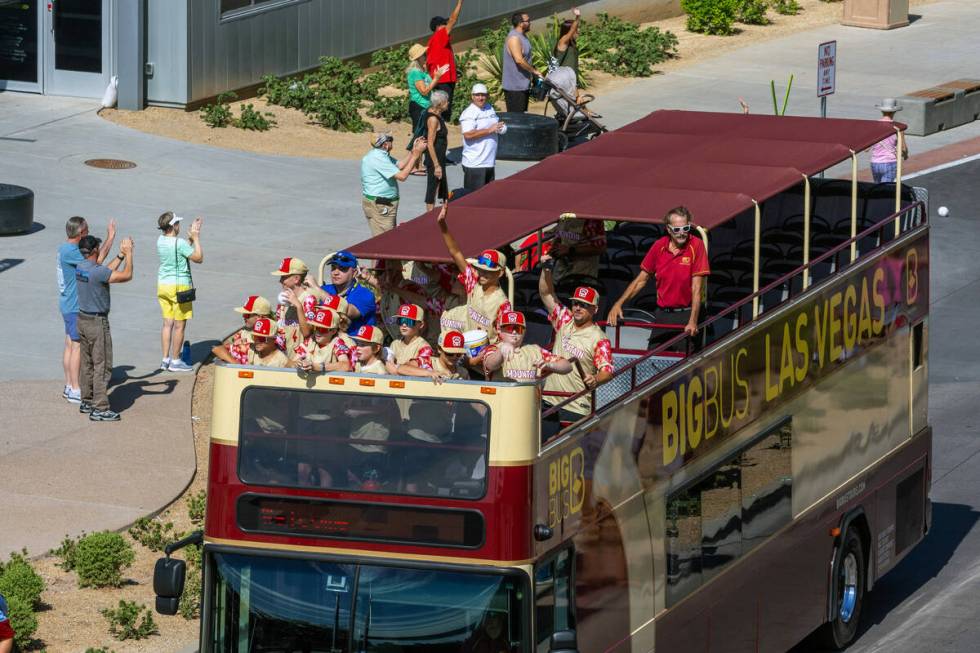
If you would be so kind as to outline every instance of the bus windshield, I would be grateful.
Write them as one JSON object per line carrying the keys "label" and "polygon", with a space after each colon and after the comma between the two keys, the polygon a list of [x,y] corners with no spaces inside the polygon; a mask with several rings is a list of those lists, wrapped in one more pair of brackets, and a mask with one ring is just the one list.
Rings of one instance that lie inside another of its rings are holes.
{"label": "bus windshield", "polygon": [[485,491],[489,410],[484,403],[438,399],[254,387],[242,393],[239,474],[244,484],[327,488],[353,491],[479,499]]}
{"label": "bus windshield", "polygon": [[210,626],[206,638],[211,653],[390,653],[464,653],[490,650],[526,653],[523,582],[515,575],[466,573],[220,553],[213,553],[210,558],[215,572],[210,594]]}

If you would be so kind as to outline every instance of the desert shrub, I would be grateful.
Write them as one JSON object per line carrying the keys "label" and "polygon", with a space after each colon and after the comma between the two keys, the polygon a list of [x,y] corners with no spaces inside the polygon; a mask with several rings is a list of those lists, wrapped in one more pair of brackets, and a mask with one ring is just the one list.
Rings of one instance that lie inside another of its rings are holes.
{"label": "desert shrub", "polygon": [[677,52],[677,38],[673,33],[653,27],[642,29],[635,23],[604,13],[599,13],[596,22],[583,23],[578,41],[580,57],[585,59],[586,65],[618,76],[631,77],[645,77],[651,75],[653,66],[675,56]]}
{"label": "desert shrub", "polygon": [[738,17],[741,0],[681,0],[681,8],[687,15],[687,21],[686,26],[689,31],[714,35],[730,35],[734,33],[733,24]]}
{"label": "desert shrub", "polygon": [[379,88],[390,87],[406,92],[405,97],[407,101],[407,75],[405,71],[409,62],[408,57],[409,44],[373,51],[369,65],[377,70],[365,76],[362,83],[366,95],[374,96]]}
{"label": "desert shrub", "polygon": [[393,123],[397,122],[408,121],[409,116],[408,111],[408,96],[407,95],[378,96],[367,110],[369,116],[382,119],[386,122]]}
{"label": "desert shrub", "polygon": [[273,114],[269,112],[260,112],[255,109],[254,105],[250,103],[246,104],[240,104],[240,112],[238,118],[235,119],[234,124],[237,128],[253,131],[268,131],[271,127],[276,125],[276,121]]}
{"label": "desert shrub", "polygon": [[214,103],[204,106],[200,110],[202,120],[209,126],[213,128],[223,128],[233,123],[233,118],[229,102],[238,97],[233,93],[229,92],[218,95]]}
{"label": "desert shrub", "polygon": [[80,539],[77,544],[74,556],[74,569],[81,587],[118,587],[122,585],[122,569],[130,567],[135,557],[131,545],[118,533],[106,531],[90,534]]}
{"label": "desert shrub", "polygon": [[85,653],[114,653],[116,652],[105,647],[93,648],[95,647],[90,647],[86,649]]}
{"label": "desert shrub", "polygon": [[768,6],[766,0],[744,0],[739,12],[738,21],[745,24],[760,25],[767,25],[771,23],[766,14]]}
{"label": "desert shrub", "polygon": [[165,523],[148,517],[141,517],[128,530],[129,535],[137,542],[152,551],[159,552],[178,539],[177,535],[174,531],[174,525],[170,522]]}
{"label": "desert shrub", "polygon": [[203,489],[187,497],[187,504],[188,516],[190,520],[195,526],[199,527],[203,526],[206,508],[206,494]]}
{"label": "desert shrub", "polygon": [[0,593],[8,599],[15,597],[22,599],[33,610],[39,608],[41,595],[45,588],[45,581],[34,569],[27,557],[26,549],[21,553],[13,553],[7,563],[0,563]]}
{"label": "desert shrub", "polygon": [[178,607],[178,611],[181,616],[188,620],[196,619],[200,613],[200,603],[202,588],[202,574],[199,567],[191,567],[187,572],[184,589],[179,601]]}
{"label": "desert shrub", "polygon": [[299,79],[278,79],[267,75],[259,92],[269,103],[300,110],[312,120],[326,128],[340,131],[363,132],[371,127],[361,116],[359,112],[367,89],[360,83],[361,69],[352,62],[345,62],[335,57],[321,57],[319,69]]}
{"label": "desert shrub", "polygon": [[33,636],[37,629],[38,624],[34,609],[31,603],[20,596],[6,596],[8,605],[10,626],[15,632],[14,642],[19,649],[25,650],[32,641]]}
{"label": "desert shrub", "polygon": [[121,641],[131,639],[140,640],[159,633],[151,611],[145,605],[120,599],[117,609],[106,608],[100,611],[109,624],[109,633],[116,639]]}
{"label": "desert shrub", "polygon": [[771,0],[774,10],[781,15],[796,15],[803,9],[796,0]]}
{"label": "desert shrub", "polygon": [[[75,560],[77,548],[77,544],[80,538],[70,538],[67,534],[58,547],[49,552],[61,561],[56,565],[65,571],[72,571],[75,567]],[[82,536],[85,535],[83,531]]]}

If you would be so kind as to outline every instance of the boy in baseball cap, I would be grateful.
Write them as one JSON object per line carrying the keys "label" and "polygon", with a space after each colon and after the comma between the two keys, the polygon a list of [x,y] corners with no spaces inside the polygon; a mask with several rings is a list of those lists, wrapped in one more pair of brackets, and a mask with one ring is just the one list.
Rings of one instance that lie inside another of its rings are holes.
{"label": "boy in baseball cap", "polygon": [[513,311],[502,312],[498,321],[499,343],[488,347],[484,352],[483,365],[487,378],[496,381],[509,380],[521,382],[535,381],[550,373],[567,374],[572,371],[572,365],[567,359],[557,356],[535,344],[523,345],[526,326],[524,313]]}
{"label": "boy in baseball cap", "polygon": [[242,315],[244,323],[243,327],[233,334],[227,343],[217,345],[212,348],[212,354],[218,359],[235,364],[246,364],[247,359],[251,344],[251,331],[256,320],[261,317],[271,317],[274,313],[268,300],[261,296],[251,295],[245,301],[243,305],[233,309]]}
{"label": "boy in baseball cap", "polygon": [[425,324],[423,308],[415,304],[402,304],[394,316],[397,322],[400,335],[400,339],[393,341],[390,347],[390,357],[386,363],[388,372],[392,374],[404,374],[415,375],[407,368],[412,368],[416,370],[431,371],[432,367],[431,361],[433,354],[432,348],[422,336]]}
{"label": "boy in baseball cap", "polygon": [[355,371],[360,373],[384,375],[388,373],[384,362],[380,357],[384,336],[380,328],[374,326],[366,325],[359,328],[357,332],[351,336],[355,344],[356,352]]}
{"label": "boy in baseball cap", "polygon": [[277,333],[276,324],[271,318],[262,317],[255,320],[251,332],[252,343],[244,364],[256,366],[280,368],[287,368],[293,366],[286,355],[277,347],[276,340]]}
{"label": "boy in baseball cap", "polygon": [[323,292],[307,279],[309,268],[300,258],[287,257],[282,260],[278,269],[271,272],[273,276],[278,276],[282,289],[278,296],[279,302],[276,308],[275,316],[277,324],[277,344],[291,359],[294,355],[295,349],[309,333],[305,333],[301,325],[301,314],[307,318],[314,308],[323,298]]}
{"label": "boy in baseball cap", "polygon": [[333,310],[322,305],[314,308],[313,315],[307,322],[312,330],[311,336],[296,348],[296,366],[303,371],[316,373],[332,371],[347,372],[353,370],[353,341],[339,335],[340,316]]}

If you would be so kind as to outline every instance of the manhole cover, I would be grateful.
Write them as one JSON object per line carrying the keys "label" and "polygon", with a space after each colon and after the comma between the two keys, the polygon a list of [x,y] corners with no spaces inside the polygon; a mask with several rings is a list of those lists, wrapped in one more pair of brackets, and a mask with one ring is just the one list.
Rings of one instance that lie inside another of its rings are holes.
{"label": "manhole cover", "polygon": [[130,161],[115,159],[92,159],[84,161],[85,165],[97,168],[108,169],[130,169],[136,167],[135,163]]}

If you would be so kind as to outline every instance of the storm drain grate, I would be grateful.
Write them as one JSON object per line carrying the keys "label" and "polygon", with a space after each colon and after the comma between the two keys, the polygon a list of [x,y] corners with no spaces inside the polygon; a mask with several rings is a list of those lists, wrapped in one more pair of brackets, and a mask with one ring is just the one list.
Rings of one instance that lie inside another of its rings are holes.
{"label": "storm drain grate", "polygon": [[84,161],[85,165],[97,168],[106,169],[113,169],[117,170],[122,169],[129,169],[137,167],[134,162],[117,159],[91,159]]}

